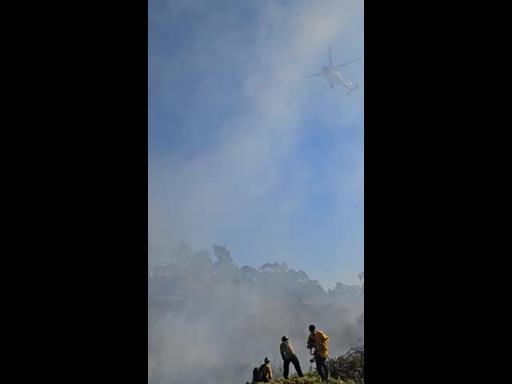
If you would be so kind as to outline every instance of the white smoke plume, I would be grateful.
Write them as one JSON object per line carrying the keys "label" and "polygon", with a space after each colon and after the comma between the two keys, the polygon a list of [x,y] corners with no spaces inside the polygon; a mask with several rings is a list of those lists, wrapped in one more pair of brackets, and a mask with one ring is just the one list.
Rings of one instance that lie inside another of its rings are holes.
{"label": "white smoke plume", "polygon": [[167,251],[166,256],[159,259],[159,264],[150,267],[149,305],[149,383],[198,383],[240,383],[249,378],[253,367],[260,364],[266,355],[270,358],[278,375],[281,362],[279,348],[281,337],[285,335],[290,338],[305,371],[309,368],[307,345],[308,325],[312,323],[329,334],[331,356],[340,355],[363,338],[363,294],[360,286],[347,286],[340,284],[327,292],[315,281],[310,280],[305,272],[293,270],[283,263],[267,263],[256,269],[246,266],[238,268],[225,247],[213,247],[217,258],[214,263],[207,251],[194,252],[182,241],[174,250]]}

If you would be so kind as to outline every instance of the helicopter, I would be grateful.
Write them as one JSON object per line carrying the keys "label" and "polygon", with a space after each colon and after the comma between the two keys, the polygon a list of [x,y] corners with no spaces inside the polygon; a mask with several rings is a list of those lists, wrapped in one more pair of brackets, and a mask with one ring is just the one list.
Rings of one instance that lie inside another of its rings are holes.
{"label": "helicopter", "polygon": [[326,66],[321,70],[323,71],[304,77],[309,78],[318,76],[323,75],[329,84],[332,90],[335,84],[340,84],[347,88],[349,94],[359,86],[351,82],[347,82],[342,76],[340,72],[337,69],[345,66],[359,59],[359,56],[349,61],[337,66],[332,66],[332,58],[331,47],[329,47],[328,52],[329,62],[328,66]]}

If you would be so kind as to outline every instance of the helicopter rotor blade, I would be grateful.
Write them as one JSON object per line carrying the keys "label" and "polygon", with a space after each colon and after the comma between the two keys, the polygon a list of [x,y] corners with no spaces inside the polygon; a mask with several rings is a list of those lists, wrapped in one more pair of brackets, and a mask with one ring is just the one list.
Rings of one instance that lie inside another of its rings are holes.
{"label": "helicopter rotor blade", "polygon": [[322,72],[318,72],[320,73],[314,73],[316,74],[309,75],[303,78],[305,78],[305,79],[318,76],[322,74]]}
{"label": "helicopter rotor blade", "polygon": [[335,67],[336,68],[340,68],[349,64],[360,59],[361,58],[357,57],[349,61]]}

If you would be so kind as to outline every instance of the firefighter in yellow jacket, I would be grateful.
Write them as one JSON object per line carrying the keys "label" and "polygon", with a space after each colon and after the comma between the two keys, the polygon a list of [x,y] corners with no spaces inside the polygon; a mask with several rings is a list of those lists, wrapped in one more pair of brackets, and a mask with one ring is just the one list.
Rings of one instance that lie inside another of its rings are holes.
{"label": "firefighter in yellow jacket", "polygon": [[328,349],[329,337],[324,332],[320,330],[316,330],[316,326],[310,324],[309,328],[310,334],[307,341],[307,349],[314,349],[314,360],[316,364],[317,371],[321,377],[322,381],[327,381],[329,374],[328,368],[326,364],[326,361],[328,357]]}

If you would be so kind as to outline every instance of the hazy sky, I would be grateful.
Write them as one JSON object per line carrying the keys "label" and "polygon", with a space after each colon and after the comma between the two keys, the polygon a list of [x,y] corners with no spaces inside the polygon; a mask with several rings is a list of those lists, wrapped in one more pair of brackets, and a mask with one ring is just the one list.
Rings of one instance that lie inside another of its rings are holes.
{"label": "hazy sky", "polygon": [[[363,270],[363,202],[364,198],[363,107],[364,86],[363,71],[363,0],[245,0],[149,0],[149,245],[172,246],[183,238],[193,249],[210,248],[212,244],[222,244],[228,247],[236,264],[258,267],[267,262],[285,262],[294,269],[301,269],[326,288],[338,281],[349,284],[359,283],[357,275]],[[330,89],[323,77],[304,79],[306,75],[320,71],[327,62],[327,46],[332,45],[334,65],[360,56],[361,60],[341,69],[346,79],[359,84],[359,88],[350,95],[340,86]]]}

